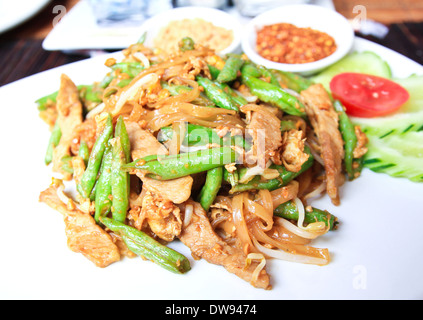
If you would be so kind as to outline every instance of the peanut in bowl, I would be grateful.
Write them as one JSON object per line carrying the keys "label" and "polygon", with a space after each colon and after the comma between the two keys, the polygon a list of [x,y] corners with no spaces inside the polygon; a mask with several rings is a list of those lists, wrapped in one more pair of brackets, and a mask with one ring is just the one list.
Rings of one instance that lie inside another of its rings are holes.
{"label": "peanut in bowl", "polygon": [[338,61],[350,51],[354,37],[354,32],[347,19],[332,10],[312,5],[293,5],[280,7],[262,14],[253,19],[246,27],[242,42],[242,49],[252,61],[268,68],[299,73],[303,75],[310,75],[319,71]]}

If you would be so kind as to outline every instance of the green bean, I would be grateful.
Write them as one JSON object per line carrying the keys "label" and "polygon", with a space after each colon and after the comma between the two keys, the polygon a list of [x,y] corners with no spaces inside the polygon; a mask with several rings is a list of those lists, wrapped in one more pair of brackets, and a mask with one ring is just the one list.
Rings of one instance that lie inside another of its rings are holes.
{"label": "green bean", "polygon": [[61,161],[62,165],[61,164],[61,169],[66,172],[72,174],[74,173],[74,170],[72,166],[72,159],[73,157],[69,155],[70,156],[66,156],[62,157]]}
{"label": "green bean", "polygon": [[250,62],[246,62],[241,69],[241,74],[244,76],[248,76],[258,78],[262,76],[261,72],[259,70],[256,65]]}
{"label": "green bean", "polygon": [[[185,85],[169,85],[166,81],[162,81],[161,84],[162,88],[168,90],[171,96],[175,96],[194,90],[190,87]],[[192,103],[199,105],[211,107],[215,107],[215,104],[202,93],[201,92],[199,97],[192,101]]]}
{"label": "green bean", "polygon": [[334,103],[334,107],[338,114],[339,118],[339,129],[343,138],[344,142],[344,149],[345,153],[344,160],[345,169],[347,173],[349,180],[354,180],[362,170],[362,161],[355,162],[354,156],[353,154],[358,142],[358,140],[355,132],[355,128],[345,111],[343,106],[337,99]]}
{"label": "green bean", "polygon": [[95,186],[95,221],[99,222],[100,217],[105,216],[110,212],[112,205],[111,197],[112,193],[112,165],[113,155],[111,147],[107,145],[103,158],[100,170],[100,175]]}
{"label": "green bean", "polygon": [[183,52],[194,50],[195,46],[195,43],[193,39],[189,37],[184,37],[179,43],[179,49]]}
{"label": "green bean", "polygon": [[[94,91],[94,85],[78,85],[77,87],[80,95],[84,99],[88,101],[99,102],[101,102],[101,91],[97,88],[96,87]],[[47,104],[51,103],[55,104],[57,101],[58,91],[57,91],[50,94],[40,98],[39,99],[35,101],[38,105],[38,109],[39,111],[43,111],[47,109]]]}
{"label": "green bean", "polygon": [[304,90],[308,89],[313,83],[314,82],[300,75],[289,72],[277,70],[272,70],[272,72],[276,78],[286,86],[286,87],[299,93]]}
{"label": "green bean", "polygon": [[235,172],[229,172],[224,166],[223,176],[223,180],[231,184],[232,187],[234,187],[238,184],[239,178],[238,170],[233,171]]}
{"label": "green bean", "polygon": [[57,100],[58,91],[55,92],[50,94],[39,99],[35,101],[38,105],[38,109],[39,111],[43,111],[47,109],[47,105],[50,103],[54,103],[55,104]]}
{"label": "green bean", "polygon": [[121,166],[125,165],[127,162],[125,153],[121,141],[119,137],[109,140],[112,147],[112,154],[111,181],[112,207],[111,209],[112,213],[113,219],[120,222],[124,222],[126,218],[129,204],[129,198],[128,200],[129,192],[129,174],[121,170]]}
{"label": "green bean", "polygon": [[262,77],[267,78],[270,80],[270,83],[280,88],[281,88],[281,86],[278,80],[274,74],[270,70],[263,66],[259,65],[257,68],[261,74]]}
{"label": "green bean", "polygon": [[120,63],[116,63],[110,67],[112,71],[108,73],[102,81],[101,80],[100,86],[101,88],[105,88],[110,84],[112,80],[116,78],[118,72],[127,74],[131,79],[138,75],[143,69],[144,71],[144,67],[141,63],[137,62],[118,62]]}
{"label": "green bean", "polygon": [[198,197],[198,201],[201,205],[205,211],[208,211],[210,207],[213,203],[219,191],[222,184],[223,174],[223,167],[218,167],[207,171],[206,180],[204,185],[200,192]]}
{"label": "green bean", "polygon": [[[270,168],[278,170],[280,175],[278,178],[267,180],[262,181],[261,176],[257,176],[248,182],[243,184],[239,183],[230,190],[230,194],[231,193],[241,192],[256,189],[265,189],[271,191],[282,187],[286,185],[291,181],[310,168],[314,164],[314,159],[308,146],[303,149],[309,156],[306,162],[304,162],[301,168],[298,172],[292,172],[287,170],[284,166],[276,165],[271,165]],[[239,171],[239,180],[241,180],[247,169],[242,167]]]}
{"label": "green bean", "polygon": [[79,147],[78,155],[84,160],[85,166],[87,166],[89,158],[89,149],[87,143],[81,139]]}
{"label": "green bean", "polygon": [[[328,226],[330,230],[336,230],[338,222],[336,217],[331,214],[325,210],[325,211],[312,207],[310,211],[305,210],[305,215],[304,222],[308,224],[316,222],[324,222]],[[299,213],[296,205],[294,201],[289,201],[284,203],[277,207],[274,211],[274,215],[287,219],[292,220],[298,221],[299,217]]]}
{"label": "green bean", "polygon": [[99,88],[93,85],[80,85],[79,87],[78,85],[79,94],[80,98],[85,102],[89,102],[100,103],[102,102],[102,98],[103,92],[102,88]]}
{"label": "green bean", "polygon": [[280,88],[272,84],[257,78],[243,75],[242,79],[243,83],[248,86],[252,94],[258,97],[261,101],[266,102],[278,107],[283,111],[289,114],[298,116],[305,117],[305,108],[303,104],[295,97],[284,91]]}
{"label": "green bean", "polygon": [[106,227],[122,237],[129,250],[140,256],[145,258],[174,273],[182,274],[187,272],[191,269],[189,261],[185,256],[161,244],[143,232],[119,222],[105,217],[101,217],[100,220]]}
{"label": "green bean", "polygon": [[216,80],[220,83],[225,83],[230,82],[234,80],[238,77],[238,73],[243,65],[244,64],[244,60],[242,59],[240,55],[231,54],[227,59],[224,66],[220,72]]}
{"label": "green bean", "polygon": [[49,141],[48,146],[45,157],[45,164],[48,165],[52,162],[54,149],[59,143],[61,138],[62,133],[58,121],[56,121],[52,131],[51,134]]}
{"label": "green bean", "polygon": [[[231,136],[229,131],[224,137],[220,137],[214,129],[208,127],[204,127],[199,125],[188,124],[185,133],[182,144],[188,146],[204,146],[208,144],[218,144],[223,147],[229,145],[228,139],[230,139],[230,146],[239,146],[245,149],[251,148],[251,144],[244,140],[243,136]],[[159,142],[163,143],[172,139],[174,131],[172,127],[163,127],[160,131],[157,137]]]}
{"label": "green bean", "polygon": [[219,83],[215,82],[217,86],[221,88],[224,92],[228,94],[228,95],[231,99],[233,103],[240,107],[249,103],[241,96],[236,93],[230,86],[225,83]]}
{"label": "green bean", "polygon": [[295,122],[290,120],[282,120],[281,123],[280,129],[282,132],[291,130],[296,129],[297,129]]}
{"label": "green bean", "polygon": [[209,65],[208,63],[208,69],[209,67],[210,74],[212,77],[212,79],[217,79],[217,78],[219,75],[221,71],[221,70],[216,67],[212,65]]}
{"label": "green bean", "polygon": [[126,161],[129,162],[131,161],[131,152],[130,141],[128,133],[122,116],[119,116],[115,126],[115,137],[119,137],[124,153],[126,157]]}
{"label": "green bean", "polygon": [[237,154],[231,147],[221,147],[180,154],[171,156],[165,156],[161,159],[154,160],[146,162],[145,160],[141,159],[135,161],[127,165],[122,166],[122,170],[129,171],[136,169],[146,171],[148,176],[161,180],[170,180],[193,174],[210,170],[217,167],[236,162],[237,160]]}
{"label": "green bean", "polygon": [[206,95],[209,99],[219,107],[222,108],[239,112],[239,108],[233,101],[231,97],[226,93],[218,86],[217,86],[215,82],[205,77],[197,76],[197,81],[199,85],[203,87]]}
{"label": "green bean", "polygon": [[99,136],[94,145],[89,158],[88,162],[87,167],[82,176],[80,182],[77,186],[78,191],[82,197],[87,198],[89,197],[93,188],[95,184],[101,163],[106,146],[107,142],[111,136],[113,131],[113,127],[111,115],[109,114],[103,131]]}

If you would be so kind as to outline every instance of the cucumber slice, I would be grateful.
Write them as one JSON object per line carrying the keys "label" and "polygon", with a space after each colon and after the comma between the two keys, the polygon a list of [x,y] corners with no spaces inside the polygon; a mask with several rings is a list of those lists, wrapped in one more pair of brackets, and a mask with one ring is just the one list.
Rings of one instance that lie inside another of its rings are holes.
{"label": "cucumber slice", "polygon": [[392,148],[391,146],[382,139],[374,138],[373,139],[369,137],[369,150],[365,157],[364,165],[372,171],[385,173],[393,177],[403,177],[415,182],[423,182],[423,157],[418,157],[410,155],[406,155],[400,150]]}
{"label": "cucumber slice", "polygon": [[360,125],[362,129],[366,134],[370,135],[374,135],[380,138],[383,138],[392,134],[401,134],[412,131],[423,131],[423,109],[419,112],[407,113],[401,113],[390,116],[381,117],[375,118],[363,118],[351,117],[351,121],[355,124]]}
{"label": "cucumber slice", "polygon": [[355,124],[359,124],[366,133],[377,136],[381,138],[393,134],[401,134],[412,131],[423,131],[423,89],[423,76],[418,76],[414,75],[405,79],[393,79],[398,83],[404,87],[410,93],[410,99],[396,112],[388,116],[373,118],[363,118],[351,117],[351,119]]}
{"label": "cucumber slice", "polygon": [[372,52],[364,51],[366,52],[355,52],[348,55],[336,63],[311,78],[311,80],[317,83],[321,83],[327,90],[330,90],[329,85],[332,78],[336,75],[345,72],[351,72],[364,73],[391,79],[392,74],[389,65],[376,54]]}

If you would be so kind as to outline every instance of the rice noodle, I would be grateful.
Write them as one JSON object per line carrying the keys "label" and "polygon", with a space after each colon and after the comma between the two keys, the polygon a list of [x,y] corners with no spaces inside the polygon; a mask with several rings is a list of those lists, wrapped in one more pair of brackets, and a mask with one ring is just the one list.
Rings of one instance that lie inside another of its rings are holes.
{"label": "rice noodle", "polygon": [[[329,262],[329,254],[327,249],[321,249],[308,246],[292,244],[290,243],[278,241],[268,236],[256,223],[251,226],[252,236],[252,240],[256,249],[268,256],[279,259],[297,262],[324,265]],[[270,249],[259,243],[261,242],[270,245],[281,250]]]}
{"label": "rice noodle", "polygon": [[272,200],[273,206],[273,208],[277,208],[280,205],[297,197],[298,192],[299,188],[299,184],[297,181],[293,180],[288,185],[270,192]]}
{"label": "rice noodle", "polygon": [[93,118],[94,117],[98,114],[99,114],[104,111],[106,106],[105,103],[101,103],[89,112],[87,113],[86,118],[89,119]]}
{"label": "rice noodle", "polygon": [[241,240],[243,247],[248,246],[252,248],[254,247],[249,235],[248,228],[245,220],[244,213],[244,192],[233,197],[232,202],[232,211],[233,221],[236,229],[236,233],[237,237]]}
{"label": "rice noodle", "polygon": [[245,268],[248,268],[251,264],[252,260],[260,260],[260,262],[257,266],[252,274],[250,283],[253,285],[255,285],[257,281],[261,271],[263,270],[266,264],[266,260],[263,254],[257,253],[250,253],[249,255],[248,253],[246,260],[246,264]]}
{"label": "rice noodle", "polygon": [[141,62],[145,68],[149,68],[150,67],[150,63],[148,58],[141,52],[140,53],[139,51],[132,54],[134,58]]}
{"label": "rice noodle", "polygon": [[158,81],[159,79],[157,75],[158,74],[151,73],[141,78],[137,81],[126,88],[125,89],[120,96],[114,108],[111,112],[113,116],[114,116],[119,113],[122,108],[126,102],[134,97],[140,88],[146,85],[154,83]]}
{"label": "rice noodle", "polygon": [[307,194],[303,197],[304,199],[305,200],[316,197],[322,194],[326,189],[326,182],[324,181],[322,181],[319,186],[309,193]]}
{"label": "rice noodle", "polygon": [[253,238],[253,242],[256,248],[264,254],[269,257],[281,260],[288,261],[305,264],[322,265],[326,265],[329,263],[329,259],[322,258],[302,255],[289,253],[279,249],[271,249],[261,245],[258,241]]}

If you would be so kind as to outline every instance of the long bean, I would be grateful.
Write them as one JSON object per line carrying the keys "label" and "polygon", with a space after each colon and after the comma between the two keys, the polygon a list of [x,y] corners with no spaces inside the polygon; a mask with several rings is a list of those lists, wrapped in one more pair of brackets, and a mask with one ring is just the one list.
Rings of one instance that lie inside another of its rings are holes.
{"label": "long bean", "polygon": [[[229,145],[228,139],[230,139],[230,146],[239,146],[245,149],[251,148],[251,144],[247,141],[241,136],[231,136],[229,131],[224,137],[220,137],[214,129],[207,127],[192,124],[188,124],[185,133],[182,143],[187,146],[204,146],[208,144],[218,144],[223,147]],[[158,141],[163,143],[172,139],[174,131],[172,127],[163,127],[160,131],[157,137]]]}
{"label": "long bean", "polygon": [[215,82],[205,77],[197,76],[196,80],[200,86],[204,88],[204,91],[207,97],[216,105],[221,108],[232,110],[239,112],[239,108],[233,101],[233,99],[218,86],[217,86]]}
{"label": "long bean", "polygon": [[[270,166],[270,168],[278,170],[280,175],[278,178],[267,180],[262,181],[261,176],[257,176],[248,182],[244,184],[240,183],[233,187],[230,191],[230,193],[242,192],[255,189],[261,189],[274,190],[282,187],[286,185],[291,181],[301,174],[307,170],[312,166],[314,162],[314,158],[311,153],[310,149],[306,146],[304,151],[309,155],[309,157],[298,172],[293,172],[289,171],[283,166],[278,165],[274,165]],[[239,173],[239,178],[241,181],[242,176],[245,172],[245,167]]]}
{"label": "long bean", "polygon": [[107,143],[113,132],[113,127],[111,115],[109,114],[104,128],[102,132],[97,139],[94,145],[90,155],[87,167],[82,176],[80,182],[77,186],[77,189],[81,196],[88,199],[95,184],[101,163],[106,146]]}
{"label": "long bean", "polygon": [[146,162],[145,160],[141,159],[135,161],[129,164],[122,166],[122,170],[129,171],[136,169],[144,171],[153,178],[161,180],[170,180],[193,174],[210,170],[217,167],[236,162],[237,160],[237,154],[231,147],[222,147],[220,148],[214,148],[170,156],[164,156],[163,159],[159,159]]}
{"label": "long bean", "polygon": [[244,64],[244,60],[242,59],[240,55],[231,54],[227,59],[224,66],[220,72],[216,80],[220,83],[224,83],[233,81],[234,80],[238,77],[238,73],[243,65]]}
{"label": "long bean", "polygon": [[172,249],[165,246],[153,239],[143,232],[124,224],[106,217],[101,217],[100,220],[106,227],[122,237],[129,250],[140,256],[145,258],[172,272],[180,274],[186,273],[191,269],[189,260],[186,257]]}
{"label": "long bean", "polygon": [[112,205],[111,197],[112,177],[112,161],[113,157],[112,150],[110,146],[108,146],[104,154],[100,170],[100,175],[97,181],[95,189],[95,221],[99,222],[100,217],[105,216],[110,212]]}
{"label": "long bean", "polygon": [[[338,222],[336,217],[328,212],[312,207],[310,211],[305,210],[305,215],[304,222],[308,224],[315,222],[324,222],[328,227],[329,225],[330,230],[336,230]],[[298,221],[299,217],[299,211],[294,201],[288,201],[278,206],[274,211],[274,215],[287,219],[292,220]]]}
{"label": "long bean", "polygon": [[80,142],[78,154],[84,161],[86,167],[87,163],[88,165],[89,155],[89,148],[86,142],[82,140]]}
{"label": "long bean", "polygon": [[125,153],[120,139],[121,138],[117,137],[109,141],[112,146],[112,155],[111,178],[112,209],[111,207],[113,219],[120,222],[124,222],[126,218],[129,204],[129,174],[121,170],[121,167],[127,163]]}
{"label": "long bean", "polygon": [[281,82],[287,87],[299,93],[304,90],[305,90],[310,87],[313,83],[314,82],[310,80],[297,74],[289,72],[277,70],[272,70],[272,72],[277,79]]}
{"label": "long bean", "polygon": [[208,211],[210,207],[213,203],[221,187],[223,178],[223,167],[218,167],[207,171],[206,180],[204,185],[200,192],[198,197],[198,201],[204,209],[204,210]]}
{"label": "long bean", "polygon": [[352,180],[356,178],[358,173],[362,170],[362,161],[354,161],[354,149],[356,148],[358,140],[356,135],[354,126],[346,113],[342,104],[337,100],[334,103],[334,107],[338,114],[339,118],[339,129],[343,138],[344,142],[344,148],[345,154],[344,159],[345,169],[347,173],[349,180]]}
{"label": "long bean", "polygon": [[301,101],[295,97],[286,92],[280,88],[272,84],[257,78],[243,75],[242,80],[244,84],[248,86],[252,94],[256,96],[264,102],[266,102],[278,107],[283,111],[289,114],[304,117],[305,115],[305,108]]}
{"label": "long bean", "polygon": [[52,162],[53,157],[54,149],[59,143],[61,138],[62,133],[58,121],[56,121],[52,131],[45,156],[45,164],[48,165]]}

